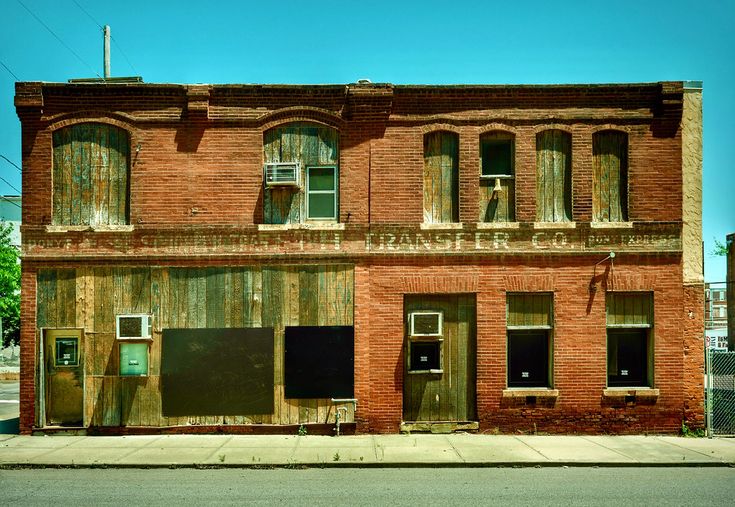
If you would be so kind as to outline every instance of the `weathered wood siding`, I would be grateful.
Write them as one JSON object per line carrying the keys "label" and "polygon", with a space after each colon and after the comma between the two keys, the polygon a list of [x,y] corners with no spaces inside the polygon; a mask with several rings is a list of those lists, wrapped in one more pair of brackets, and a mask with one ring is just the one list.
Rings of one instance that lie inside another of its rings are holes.
{"label": "weathered wood siding", "polygon": [[536,146],[537,150],[537,178],[536,182],[537,214],[537,221],[556,222],[572,221],[571,156],[571,134],[560,130],[547,130],[537,134]]}
{"label": "weathered wood siding", "polygon": [[[246,424],[251,423],[290,424],[335,422],[331,401],[326,399],[288,400],[284,398],[283,373],[284,328],[288,325],[353,325],[353,267],[348,265],[307,266],[218,267],[198,268],[161,268],[88,267],[75,270],[55,269],[38,271],[38,328],[74,327],[83,329],[85,389],[84,424],[95,426],[170,426],[196,424]],[[273,326],[275,331],[275,412],[270,415],[223,417],[163,417],[161,408],[160,375],[162,328],[216,328]],[[126,313],[153,313],[153,339],[150,346],[149,377],[119,377],[119,344],[115,336],[115,315]],[[346,404],[348,422],[354,419],[353,405]]]}
{"label": "weathered wood siding", "polygon": [[304,191],[307,166],[332,165],[337,166],[339,162],[339,136],[336,130],[328,127],[310,123],[295,123],[273,128],[264,133],[264,163],[287,162],[300,162],[301,166],[300,187],[288,186],[264,187],[264,222],[270,224],[300,223],[306,216]]}
{"label": "weathered wood siding", "polygon": [[53,133],[53,200],[52,223],[56,225],[112,225],[127,224],[129,219],[129,170],[128,166],[129,154],[129,137],[127,131],[111,125],[90,123],[82,123],[59,129]]}
{"label": "weathered wood siding", "polygon": [[648,292],[608,292],[606,298],[606,305],[607,325],[611,327],[648,327],[653,325],[653,301],[652,294]]}
{"label": "weathered wood siding", "polygon": [[604,131],[593,134],[593,220],[601,222],[618,222],[627,220],[627,153],[628,149],[627,136],[624,132],[612,131]]}
{"label": "weathered wood siding", "polygon": [[459,148],[458,135],[451,132],[439,131],[426,134],[424,138],[424,168],[423,189],[424,223],[450,223],[459,221],[459,181],[458,170]]}
{"label": "weathered wood siding", "polygon": [[[404,364],[404,386],[403,415],[404,421],[434,422],[439,421],[472,421],[476,419],[476,391],[475,387],[476,363],[476,304],[474,295],[418,295],[406,296],[404,306],[406,323],[410,312],[420,310],[443,311],[443,374],[417,373],[408,373],[408,366]],[[408,356],[409,337],[406,329],[404,357]]]}

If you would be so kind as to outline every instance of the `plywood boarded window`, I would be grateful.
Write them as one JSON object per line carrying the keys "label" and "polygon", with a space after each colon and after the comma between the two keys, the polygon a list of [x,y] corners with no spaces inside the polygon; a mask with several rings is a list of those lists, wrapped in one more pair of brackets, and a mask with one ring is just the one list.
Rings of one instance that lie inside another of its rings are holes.
{"label": "plywood boarded window", "polygon": [[[339,195],[338,183],[339,179],[339,136],[336,130],[326,126],[313,123],[298,122],[272,128],[264,133],[264,163],[293,162],[299,163],[301,168],[299,186],[284,186],[264,187],[264,222],[270,224],[286,224],[303,222],[313,216],[308,213],[305,191],[306,187],[306,178],[309,173],[309,167],[333,168],[334,194]],[[334,197],[333,221],[338,218],[338,197]],[[323,213],[314,218],[323,220]]]}
{"label": "plywood boarded window", "polygon": [[608,387],[653,387],[654,356],[652,335],[653,317],[653,301],[652,294],[647,292],[608,292],[606,299],[607,327],[607,370]]}
{"label": "plywood boarded window", "polygon": [[594,221],[603,222],[618,222],[627,220],[627,158],[628,146],[627,133],[609,130],[595,133],[593,137],[593,209]]}
{"label": "plywood boarded window", "polygon": [[548,222],[564,222],[572,220],[571,157],[571,135],[561,130],[547,130],[537,134],[536,144],[537,152],[537,220]]}
{"label": "plywood boarded window", "polygon": [[[515,220],[515,193],[514,182],[515,136],[507,132],[489,132],[480,137],[480,159],[481,163],[480,188],[480,212],[479,221],[484,222],[511,222]],[[500,188],[499,192],[496,188],[497,184]]]}
{"label": "plywood boarded window", "polygon": [[552,387],[552,358],[553,294],[538,293],[507,294],[507,327],[508,387]]}
{"label": "plywood boarded window", "polygon": [[53,132],[53,200],[52,223],[56,225],[117,225],[129,223],[129,136],[125,130],[111,125],[91,123],[83,123],[62,128]]}
{"label": "plywood boarded window", "polygon": [[424,168],[423,189],[424,223],[450,223],[459,221],[459,211],[458,144],[458,135],[451,132],[439,131],[426,134],[424,138]]}

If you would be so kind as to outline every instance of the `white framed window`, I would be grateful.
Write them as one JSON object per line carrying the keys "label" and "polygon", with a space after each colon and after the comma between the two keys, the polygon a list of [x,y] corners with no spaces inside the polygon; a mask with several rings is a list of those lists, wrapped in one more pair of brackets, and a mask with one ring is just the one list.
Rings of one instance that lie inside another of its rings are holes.
{"label": "white framed window", "polygon": [[117,315],[116,320],[116,335],[118,340],[132,340],[151,339],[152,333],[152,315],[148,314],[129,314],[125,315]]}
{"label": "white framed window", "polygon": [[338,204],[337,198],[338,192],[338,174],[337,167],[333,165],[326,166],[309,166],[306,170],[306,218],[310,220],[336,220]]}
{"label": "white framed window", "polygon": [[443,313],[435,311],[416,311],[409,314],[409,328],[411,336],[431,336],[433,337],[442,336],[443,332]]}

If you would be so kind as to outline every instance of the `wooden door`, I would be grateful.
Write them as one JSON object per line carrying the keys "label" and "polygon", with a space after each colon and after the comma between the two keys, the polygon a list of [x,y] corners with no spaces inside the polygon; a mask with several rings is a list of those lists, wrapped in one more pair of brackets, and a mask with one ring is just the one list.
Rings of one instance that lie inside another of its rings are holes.
{"label": "wooden door", "polygon": [[[403,421],[408,422],[459,422],[476,420],[476,306],[475,295],[406,295],[404,302],[405,319]],[[442,316],[441,334],[435,336],[414,336],[410,328],[410,316],[412,312],[440,312]],[[421,371],[421,367],[416,368],[416,358],[411,359],[411,353],[422,353],[432,361],[432,343],[437,344],[438,362],[439,367]]]}
{"label": "wooden door", "polygon": [[82,335],[81,330],[75,329],[65,330],[46,330],[44,334],[44,353],[45,413],[47,426],[81,426],[83,418],[83,397],[84,387],[82,349]]}

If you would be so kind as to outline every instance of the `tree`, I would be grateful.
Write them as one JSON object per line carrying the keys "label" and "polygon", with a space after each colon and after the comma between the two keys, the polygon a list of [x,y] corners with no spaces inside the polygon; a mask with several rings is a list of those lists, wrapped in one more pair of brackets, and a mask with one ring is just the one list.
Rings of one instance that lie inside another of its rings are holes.
{"label": "tree", "polygon": [[10,237],[12,226],[0,220],[0,319],[2,319],[2,345],[19,344],[20,336],[20,285],[21,269],[18,261],[19,253],[16,247],[11,244]]}
{"label": "tree", "polygon": [[715,238],[714,240],[715,246],[712,252],[713,256],[727,256],[730,245],[729,243],[724,244]]}

